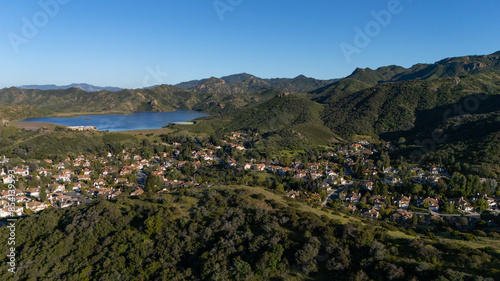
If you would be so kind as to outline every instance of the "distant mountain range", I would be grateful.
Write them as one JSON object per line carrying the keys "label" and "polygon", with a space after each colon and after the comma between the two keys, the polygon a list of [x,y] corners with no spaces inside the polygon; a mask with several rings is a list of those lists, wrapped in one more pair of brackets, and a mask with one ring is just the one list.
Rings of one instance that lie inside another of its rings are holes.
{"label": "distant mountain range", "polygon": [[97,92],[105,90],[108,91],[114,92],[123,90],[123,88],[113,87],[109,86],[103,87],[96,86],[84,83],[73,83],[73,84],[62,86],[58,86],[53,84],[45,85],[24,85],[17,88],[24,89],[28,89],[49,90],[63,90],[71,88],[75,88],[80,89],[87,92]]}
{"label": "distant mountain range", "polygon": [[[218,78],[212,77],[204,79],[184,82],[174,85],[175,87],[193,92],[212,93],[232,93],[257,92],[266,89],[277,89],[288,92],[298,92],[309,91],[332,84],[341,79],[320,80],[300,75],[294,78],[283,78],[263,79],[247,73],[242,73]],[[54,90],[63,90],[71,88],[77,88],[87,92],[94,92],[105,91],[117,92],[125,89],[117,87],[101,87],[83,83],[74,83],[69,85],[59,86],[53,84],[45,85],[24,85],[16,88],[23,89]],[[147,87],[148,90],[162,85],[155,85],[157,86]]]}

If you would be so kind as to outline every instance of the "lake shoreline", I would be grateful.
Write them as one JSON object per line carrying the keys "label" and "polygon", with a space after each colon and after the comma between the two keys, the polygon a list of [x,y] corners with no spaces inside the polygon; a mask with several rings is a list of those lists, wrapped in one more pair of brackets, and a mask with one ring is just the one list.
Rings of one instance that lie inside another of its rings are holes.
{"label": "lake shoreline", "polygon": [[[181,111],[188,111],[200,113],[209,115],[207,114],[210,114],[199,110],[183,109],[175,109],[177,110],[167,111],[113,111],[91,112],[58,112],[47,116],[43,116],[37,117],[35,118],[70,118],[83,116],[102,115],[130,115],[138,113],[163,113]],[[23,121],[21,120],[17,120],[17,122]],[[28,119],[32,119],[30,118],[25,118]]]}
{"label": "lake shoreline", "polygon": [[[165,112],[152,112],[148,111],[134,112],[123,112],[109,111],[102,114],[95,112],[89,114],[80,112],[68,114],[60,113],[44,117],[28,118],[20,121],[12,122],[14,126],[29,130],[37,130],[49,126],[66,128],[79,126],[92,127],[96,127],[97,131],[106,132],[124,132],[150,130],[154,130],[161,129],[170,124],[181,122],[189,122],[209,115],[200,111],[186,110],[177,110]],[[57,119],[61,119],[57,123],[53,122]],[[138,118],[133,118],[134,114]]]}

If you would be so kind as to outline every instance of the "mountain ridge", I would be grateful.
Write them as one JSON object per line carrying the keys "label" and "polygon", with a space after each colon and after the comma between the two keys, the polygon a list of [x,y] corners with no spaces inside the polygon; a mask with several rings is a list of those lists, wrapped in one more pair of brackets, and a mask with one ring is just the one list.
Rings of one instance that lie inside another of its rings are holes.
{"label": "mountain ridge", "polygon": [[108,86],[102,87],[89,84],[85,83],[73,83],[69,85],[58,86],[54,84],[38,85],[23,85],[16,88],[23,89],[27,89],[50,90],[63,90],[72,88],[76,88],[87,92],[97,92],[106,90],[107,91],[114,92],[124,90],[123,88]]}

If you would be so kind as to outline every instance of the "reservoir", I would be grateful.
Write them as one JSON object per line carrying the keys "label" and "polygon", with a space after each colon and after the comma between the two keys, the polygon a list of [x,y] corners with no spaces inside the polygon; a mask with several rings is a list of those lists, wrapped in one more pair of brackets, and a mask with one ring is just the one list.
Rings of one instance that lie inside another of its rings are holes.
{"label": "reservoir", "polygon": [[23,120],[20,122],[41,122],[50,123],[68,126],[92,126],[101,131],[125,131],[136,130],[157,129],[175,122],[186,122],[208,115],[195,111],[191,111],[177,110],[179,111],[165,112],[138,112],[126,115],[87,115],[69,118],[50,117],[32,118]]}

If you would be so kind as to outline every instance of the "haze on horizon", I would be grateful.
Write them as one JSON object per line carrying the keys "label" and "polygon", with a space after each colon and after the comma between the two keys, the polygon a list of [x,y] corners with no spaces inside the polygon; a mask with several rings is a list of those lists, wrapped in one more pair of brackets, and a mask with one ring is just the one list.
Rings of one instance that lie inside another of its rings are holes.
{"label": "haze on horizon", "polygon": [[318,79],[330,79],[348,76],[357,66],[374,68],[394,64],[407,67],[417,63],[431,63],[446,57],[493,53],[500,49],[500,29],[494,28],[499,22],[497,15],[500,6],[499,2],[445,1],[416,1],[404,0],[372,1],[364,0],[336,3],[329,1],[304,2],[249,0],[230,1],[226,0],[205,1],[195,4],[185,1],[100,1],[41,0],[30,2],[10,1],[4,3],[0,15],[1,20],[0,31],[1,88],[20,85],[45,84],[67,85],[73,83],[86,83],[98,86],[110,86],[126,88],[140,88],[157,84],[171,84],[214,76],[218,77],[245,72],[262,78],[295,77],[301,74]]}

